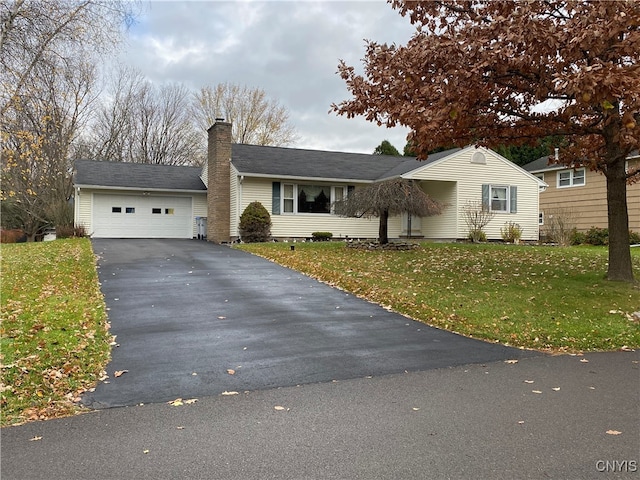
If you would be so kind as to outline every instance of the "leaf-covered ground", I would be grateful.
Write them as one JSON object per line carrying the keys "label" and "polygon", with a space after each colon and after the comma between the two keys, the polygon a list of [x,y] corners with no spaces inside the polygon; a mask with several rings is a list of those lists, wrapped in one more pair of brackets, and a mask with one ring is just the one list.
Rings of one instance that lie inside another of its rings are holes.
{"label": "leaf-covered ground", "polygon": [[[640,348],[640,325],[632,313],[640,311],[640,290],[637,285],[609,282],[604,279],[608,254],[606,248],[590,247],[565,248],[504,245],[452,244],[424,244],[418,249],[407,251],[366,251],[346,248],[342,242],[328,243],[297,243],[294,251],[285,243],[246,244],[239,247],[299,271],[428,324],[473,337],[519,347],[556,351],[584,351]],[[640,279],[640,248],[633,251],[634,273]]]}
{"label": "leaf-covered ground", "polygon": [[0,359],[2,376],[0,385],[1,395],[2,425],[72,414],[78,411],[77,402],[79,394],[96,383],[108,361],[111,341],[103,298],[99,286],[93,253],[89,239],[70,239],[31,244],[2,244],[2,278],[1,293],[2,317]]}

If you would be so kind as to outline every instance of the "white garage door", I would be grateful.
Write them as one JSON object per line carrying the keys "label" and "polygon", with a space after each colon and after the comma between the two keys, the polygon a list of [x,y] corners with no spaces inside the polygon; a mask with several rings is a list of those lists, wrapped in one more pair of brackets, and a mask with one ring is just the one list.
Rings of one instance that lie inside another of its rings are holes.
{"label": "white garage door", "polygon": [[192,197],[148,196],[94,194],[93,205],[93,236],[100,238],[192,238],[193,234],[192,203]]}

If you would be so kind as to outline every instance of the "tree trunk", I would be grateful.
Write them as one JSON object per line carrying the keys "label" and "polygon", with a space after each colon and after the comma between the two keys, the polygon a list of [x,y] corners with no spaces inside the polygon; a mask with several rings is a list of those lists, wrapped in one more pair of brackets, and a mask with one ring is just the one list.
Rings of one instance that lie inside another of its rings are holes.
{"label": "tree trunk", "polygon": [[626,189],[627,185],[626,181],[625,160],[623,158],[609,164],[606,172],[608,219],[609,247],[608,245],[609,257],[607,280],[630,282],[634,281],[631,258],[630,247],[628,215]]}
{"label": "tree trunk", "polygon": [[386,244],[389,242],[388,235],[388,220],[389,214],[388,210],[384,210],[386,211],[381,212],[379,222],[379,244]]}

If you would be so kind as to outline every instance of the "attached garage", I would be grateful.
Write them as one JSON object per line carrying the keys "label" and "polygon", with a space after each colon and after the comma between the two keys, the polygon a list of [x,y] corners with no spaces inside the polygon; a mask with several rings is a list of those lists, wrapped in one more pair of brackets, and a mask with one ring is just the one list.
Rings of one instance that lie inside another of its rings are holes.
{"label": "attached garage", "polygon": [[110,162],[77,161],[76,165],[75,188],[75,224],[84,226],[90,235],[97,238],[192,238],[197,235],[195,219],[200,216],[207,217],[206,188],[201,178],[201,169],[197,167],[186,167]]}

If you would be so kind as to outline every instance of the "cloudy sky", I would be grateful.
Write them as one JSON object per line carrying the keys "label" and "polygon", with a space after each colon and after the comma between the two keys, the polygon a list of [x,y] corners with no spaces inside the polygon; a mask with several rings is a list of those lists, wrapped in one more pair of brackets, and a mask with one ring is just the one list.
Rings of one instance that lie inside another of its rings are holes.
{"label": "cloudy sky", "polygon": [[367,122],[363,118],[349,119],[328,113],[332,102],[339,102],[349,98],[344,82],[336,73],[339,58],[359,68],[365,49],[364,38],[389,43],[405,43],[415,31],[413,27],[384,1],[321,2],[272,0],[268,1],[185,1],[177,2],[155,1],[143,4],[136,24],[132,27],[120,62],[135,66],[152,82],[179,82],[196,91],[202,86],[226,82],[264,89],[270,97],[278,101],[289,110],[291,122],[297,131],[299,139],[294,146],[300,148],[369,153],[386,138],[402,152],[408,131],[404,128],[387,129]]}

